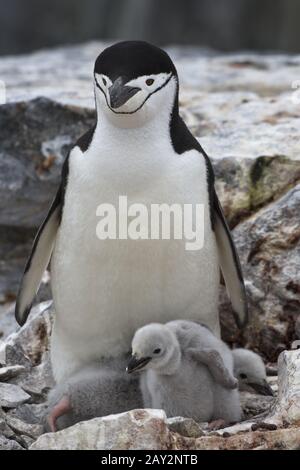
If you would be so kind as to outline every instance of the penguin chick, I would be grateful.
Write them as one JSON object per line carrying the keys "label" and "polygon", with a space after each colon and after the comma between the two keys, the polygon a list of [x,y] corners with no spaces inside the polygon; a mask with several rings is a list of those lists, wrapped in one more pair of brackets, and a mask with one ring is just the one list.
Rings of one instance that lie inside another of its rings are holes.
{"label": "penguin chick", "polygon": [[[156,323],[149,324],[136,331],[132,343],[132,357],[127,366],[128,373],[144,370],[141,380],[141,387],[144,398],[146,389],[146,403],[150,398],[152,408],[164,409],[168,417],[179,416],[192,418],[198,421],[207,421],[222,419],[227,423],[240,420],[241,414],[239,395],[237,389],[237,382],[232,373],[225,365],[220,352],[224,348],[223,343],[219,340],[206,328],[191,322],[175,321],[165,325]],[[201,347],[199,337],[195,338],[195,332],[198,328],[204,338],[208,338]],[[187,329],[183,328],[186,323]],[[230,351],[228,357],[231,357]]]}
{"label": "penguin chick", "polygon": [[128,380],[128,376],[124,372],[116,371],[95,365],[83,369],[73,375],[65,381],[59,383],[49,394],[47,411],[44,420],[45,431],[53,431],[60,430],[75,424],[78,422],[98,417],[119,413],[133,409],[143,407],[142,398],[140,393],[138,380]]}
{"label": "penguin chick", "polygon": [[237,348],[232,351],[234,362],[234,374],[239,382],[239,389],[242,391],[248,391],[255,392],[262,395],[273,395],[272,389],[266,379],[266,368],[260,356],[252,351],[241,348]]}

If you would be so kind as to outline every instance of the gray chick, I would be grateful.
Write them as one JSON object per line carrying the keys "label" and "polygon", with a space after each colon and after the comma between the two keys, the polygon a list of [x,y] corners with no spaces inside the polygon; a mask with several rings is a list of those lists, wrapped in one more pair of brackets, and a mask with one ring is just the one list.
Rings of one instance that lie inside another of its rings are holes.
{"label": "gray chick", "polygon": [[63,429],[72,425],[78,422],[94,418],[122,412],[143,407],[142,396],[139,387],[139,383],[137,378],[128,377],[125,371],[125,366],[128,361],[128,357],[109,361],[106,366],[97,364],[91,365],[81,370],[74,374],[66,380],[59,383],[50,393],[48,399],[48,407],[44,421],[44,426],[46,431],[54,431]]}
{"label": "gray chick", "polygon": [[232,350],[234,362],[234,374],[239,382],[239,389],[242,391],[246,391],[255,392],[262,395],[273,395],[272,389],[267,381],[266,368],[260,356],[252,351],[240,348]]}
{"label": "gray chick", "polygon": [[165,410],[167,416],[180,416],[192,418],[199,421],[223,420],[227,423],[239,421],[241,417],[241,410],[236,380],[233,375],[233,359],[230,351],[224,343],[213,335],[206,327],[192,322],[180,320],[164,324],[153,323],[140,328],[135,334],[132,343],[132,357],[128,364],[127,371],[130,373],[136,371],[145,371],[141,378],[141,384],[145,405]]}

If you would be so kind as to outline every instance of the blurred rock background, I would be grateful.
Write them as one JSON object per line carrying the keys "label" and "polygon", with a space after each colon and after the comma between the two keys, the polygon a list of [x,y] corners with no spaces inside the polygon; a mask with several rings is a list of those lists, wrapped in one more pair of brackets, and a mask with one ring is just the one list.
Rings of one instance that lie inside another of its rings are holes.
{"label": "blurred rock background", "polygon": [[162,45],[171,44],[200,45],[223,51],[242,50],[265,50],[295,52],[300,50],[300,33],[299,26],[300,4],[298,0],[143,0],[61,0],[42,1],[37,0],[0,0],[0,54],[15,54],[64,43],[72,44],[95,39],[142,39]]}

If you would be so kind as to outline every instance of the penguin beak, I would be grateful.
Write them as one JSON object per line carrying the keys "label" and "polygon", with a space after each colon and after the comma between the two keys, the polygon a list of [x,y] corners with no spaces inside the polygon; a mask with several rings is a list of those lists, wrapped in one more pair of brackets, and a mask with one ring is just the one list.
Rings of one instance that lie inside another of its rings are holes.
{"label": "penguin beak", "polygon": [[274,394],[272,389],[266,380],[262,380],[258,382],[253,382],[248,384],[254,391],[261,395],[269,396],[273,396]]}
{"label": "penguin beak", "polygon": [[152,357],[146,357],[138,359],[135,355],[133,355],[130,360],[127,366],[126,370],[129,374],[138,370],[140,370],[144,367],[150,362],[151,358]]}
{"label": "penguin beak", "polygon": [[119,77],[114,81],[113,85],[109,88],[110,104],[111,108],[116,109],[122,106],[131,98],[138,92],[142,89],[135,87],[131,87],[123,84],[125,81],[123,77]]}

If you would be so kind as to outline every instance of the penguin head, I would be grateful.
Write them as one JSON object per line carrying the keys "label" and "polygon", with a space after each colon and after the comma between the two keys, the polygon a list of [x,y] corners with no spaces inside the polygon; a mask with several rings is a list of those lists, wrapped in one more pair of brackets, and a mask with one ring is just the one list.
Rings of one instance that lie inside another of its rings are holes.
{"label": "penguin head", "polygon": [[260,356],[252,351],[242,348],[238,348],[232,351],[234,360],[234,374],[239,382],[239,389],[242,391],[246,391],[255,392],[262,395],[273,395],[273,391],[267,381],[266,370],[265,366]]}
{"label": "penguin head", "polygon": [[165,325],[157,323],[153,323],[140,328],[135,334],[132,343],[132,355],[130,360],[126,369],[128,373],[146,369],[154,369],[162,373],[169,374],[173,372],[175,367],[177,367],[181,356],[179,344],[175,334]]}
{"label": "penguin head", "polygon": [[170,115],[178,97],[178,78],[176,69],[172,61],[166,52],[157,47],[142,41],[124,41],[107,48],[98,56],[95,63],[94,74],[96,100],[98,111],[103,112],[116,127],[141,127],[161,112],[162,108],[167,107]]}

